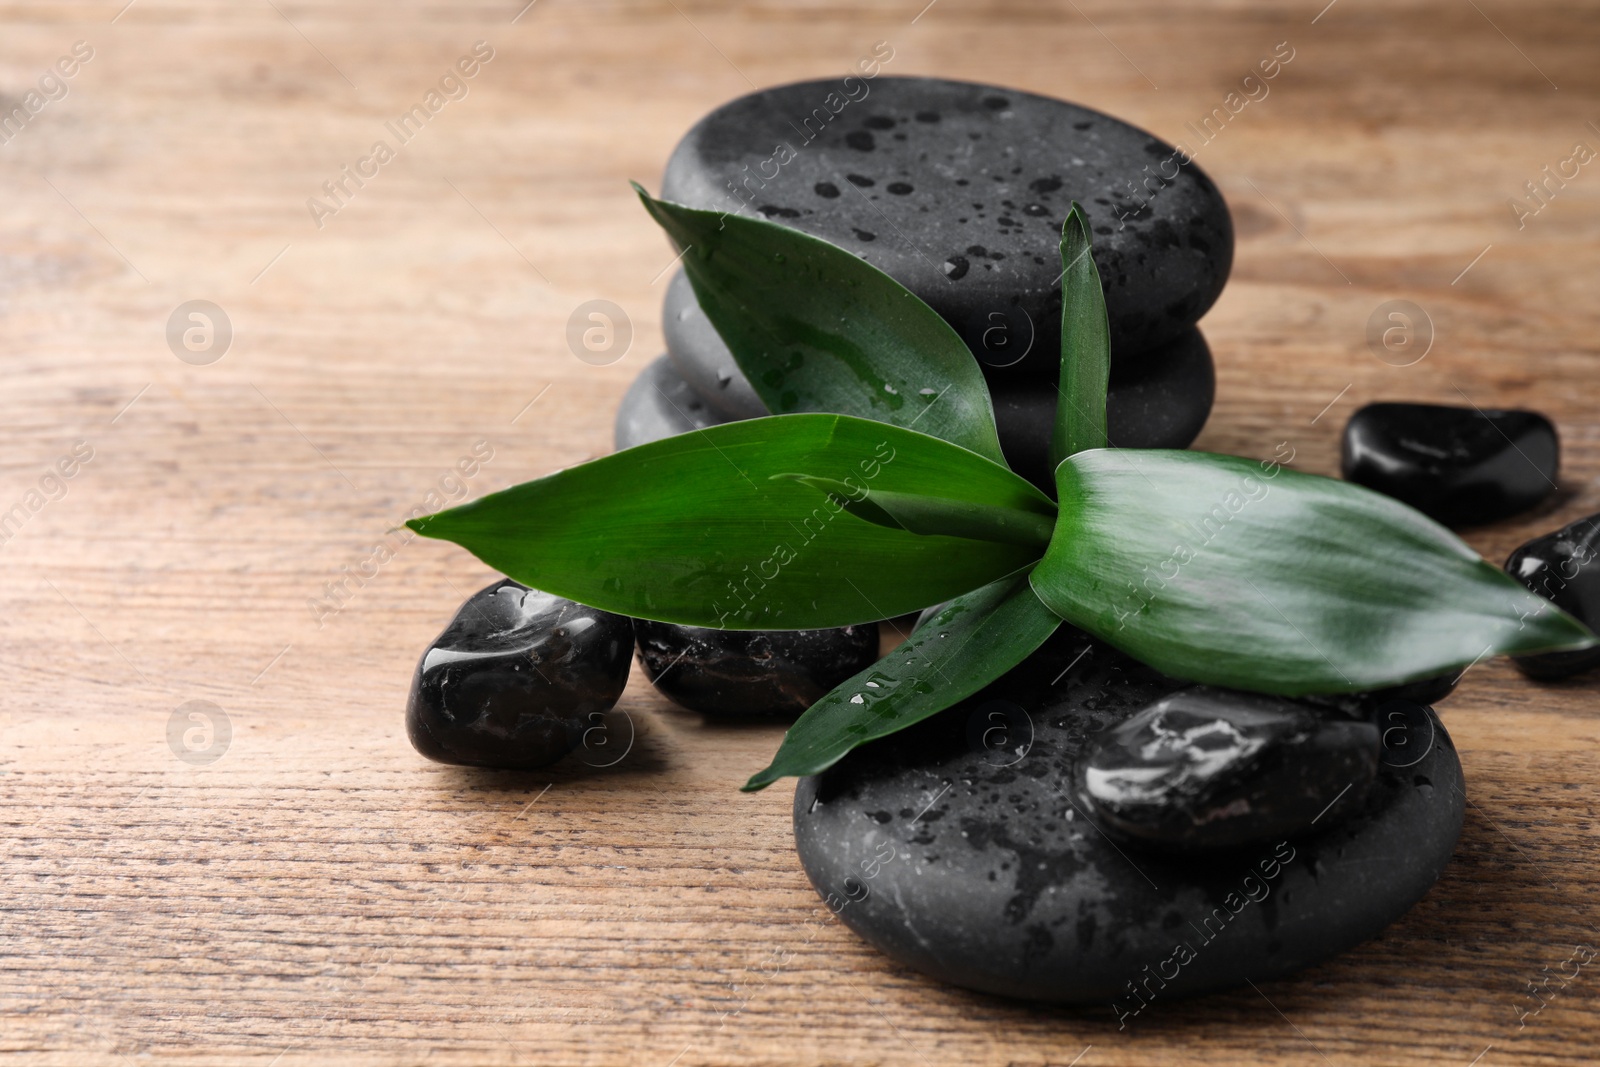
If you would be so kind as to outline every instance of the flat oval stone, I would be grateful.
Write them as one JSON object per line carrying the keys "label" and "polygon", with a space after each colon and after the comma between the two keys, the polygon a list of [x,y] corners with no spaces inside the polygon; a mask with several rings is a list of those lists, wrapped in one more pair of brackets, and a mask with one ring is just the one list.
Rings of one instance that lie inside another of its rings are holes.
{"label": "flat oval stone", "polygon": [[[1593,629],[1600,624],[1600,566],[1594,565],[1600,553],[1600,514],[1586,517],[1556,531],[1525,543],[1512,553],[1505,564],[1506,571],[1536,593],[1548,599]],[[1600,648],[1514,657],[1513,662],[1528,676],[1543,680],[1555,680],[1600,666]]]}
{"label": "flat oval stone", "polygon": [[876,623],[832,629],[792,631],[743,631],[693,627],[636,619],[635,626],[640,660],[653,684],[667,698],[685,708],[711,716],[730,718],[794,718],[842,682],[871,665],[878,658],[879,629]]}
{"label": "flat oval stone", "polygon": [[614,421],[614,444],[618,451],[679,434],[729,421],[713,412],[684,380],[667,356],[661,355],[647,365],[623,396]]}
{"label": "flat oval stone", "polygon": [[[651,366],[662,392],[675,399],[669,404],[637,383],[624,400],[630,432],[628,444],[644,443],[637,430],[646,427],[664,437],[717,422],[765,416],[768,412],[724,343],[696,304],[685,275],[680,272],[672,282],[663,315],[673,373]],[[1113,369],[1108,392],[1108,425],[1111,441],[1118,447],[1151,448],[1186,448],[1198,435],[1210,413],[1215,389],[1214,364],[1200,329],[1193,327],[1157,351],[1146,355],[1139,367]],[[1051,494],[1055,492],[1049,450],[1058,392],[1032,382],[990,386],[1002,448],[1013,469]],[[692,413],[679,395],[684,382],[704,404]],[[687,305],[675,300],[674,292],[688,292]],[[616,447],[628,447],[619,432]],[[642,418],[634,411],[641,408],[649,414]]]}
{"label": "flat oval stone", "polygon": [[[1214,369],[1210,351],[1199,329],[1194,327],[1132,369],[1114,369],[1109,383],[1107,405],[1108,438],[1114,447],[1184,449],[1198,436],[1209,415],[1215,391]],[[1059,393],[1054,389],[1042,390],[1034,385],[992,387],[991,393],[1002,450],[1011,468],[1053,497],[1056,491],[1049,451]]]}
{"label": "flat oval stone", "polygon": [[1203,850],[1267,844],[1297,836],[1313,825],[1331,826],[1360,806],[1377,774],[1381,745],[1379,726],[1292,701],[1208,687],[1192,687],[1165,696],[1090,740],[1076,766],[1074,785],[1085,815],[1101,830],[1127,842],[1166,849]]}
{"label": "flat oval stone", "polygon": [[1113,1019],[1156,1013],[1168,999],[1279,977],[1329,958],[1377,934],[1427,893],[1450,859],[1465,813],[1460,766],[1449,737],[1430,709],[1415,704],[1386,731],[1376,779],[1361,807],[1335,826],[1276,842],[1216,853],[1158,853],[1117,847],[1086,818],[1072,792],[1072,770],[1095,735],[1184,686],[1067,627],[1039,652],[975,697],[916,726],[856,750],[823,774],[802,780],[796,791],[794,825],[798,854],[811,882],[845,924],[898,962],[945,982],[998,994],[1044,1001],[1102,1005]]}
{"label": "flat oval stone", "polygon": [[1093,230],[1094,256],[1104,282],[1115,360],[1128,363],[1194,324],[1220,294],[1232,263],[1233,230],[1226,204],[1212,181],[1193,163],[1185,165],[1174,147],[1127,123],[1075,104],[1009,89],[931,77],[849,77],[768,88],[726,103],[700,120],[678,144],[662,176],[662,198],[691,206],[765,217],[843,246],[897,279],[950,322],[977,356],[1013,379],[1054,380],[1060,355],[1059,235],[1072,200],[1081,201]]}
{"label": "flat oval stone", "polygon": [[662,322],[668,354],[677,371],[700,398],[723,419],[734,420],[761,417],[770,413],[723,340],[699,306],[686,273],[680,268],[669,284],[663,305]]}
{"label": "flat oval stone", "polygon": [[423,755],[438,762],[500,768],[537,768],[555,762],[581,745],[585,732],[603,725],[603,717],[618,701],[626,685],[632,658],[632,620],[529,588],[504,579],[471,595],[418,662],[407,710],[407,731],[413,746]]}
{"label": "flat oval stone", "polygon": [[1493,522],[1532,507],[1554,491],[1559,468],[1559,444],[1555,428],[1547,418],[1537,412],[1405,403],[1374,403],[1361,408],[1350,419],[1343,434],[1342,477],[1399,499],[1447,526],[1468,526]]}

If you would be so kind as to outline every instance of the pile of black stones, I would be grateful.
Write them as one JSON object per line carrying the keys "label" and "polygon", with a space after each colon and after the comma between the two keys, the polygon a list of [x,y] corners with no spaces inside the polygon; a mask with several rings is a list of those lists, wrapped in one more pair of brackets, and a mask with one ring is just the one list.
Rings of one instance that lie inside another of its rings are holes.
{"label": "pile of black stones", "polygon": [[[1373,693],[1293,700],[1190,684],[1168,677],[1069,626],[987,689],[912,728],[860,748],[796,788],[793,817],[799,861],[838,918],[893,958],[951,983],[1025,999],[1105,1003],[1124,1022],[1159,1000],[1289,974],[1373,937],[1426,893],[1450,860],[1466,802],[1458,757],[1432,706],[1454,689],[1453,675]],[[662,196],[697,207],[759,214],[844,246],[894,276],[947,319],[971,347],[993,391],[1004,450],[1019,472],[1045,487],[1059,348],[1059,230],[1071,200],[1087,208],[1113,330],[1110,438],[1119,447],[1186,447],[1200,431],[1212,403],[1212,357],[1195,323],[1220,293],[1232,262],[1232,222],[1215,185],[1171,146],[1095,110],[1022,92],[935,79],[882,77],[840,111],[823,106],[834,84],[814,81],[753,93],[711,112],[685,136],[667,164]],[[622,695],[635,651],[656,689],[679,706],[722,721],[787,721],[879,658],[879,624],[815,631],[724,631],[625,618],[506,581],[472,595],[419,662],[408,710],[408,733],[419,752],[441,762],[503,768],[540,768],[568,756]],[[1457,528],[1498,521],[1542,503],[1557,486],[1560,447],[1554,426],[1539,413],[1382,402],[1359,410],[1344,429],[1342,474]],[[767,412],[679,274],[669,285],[663,314],[668,352],[643,370],[616,415],[618,448]],[[1600,514],[1523,544],[1505,564],[1512,576],[1592,626],[1600,623]],[[1519,658],[1529,677],[1552,680],[1600,666],[1600,650]],[[793,148],[774,172],[774,143]]]}

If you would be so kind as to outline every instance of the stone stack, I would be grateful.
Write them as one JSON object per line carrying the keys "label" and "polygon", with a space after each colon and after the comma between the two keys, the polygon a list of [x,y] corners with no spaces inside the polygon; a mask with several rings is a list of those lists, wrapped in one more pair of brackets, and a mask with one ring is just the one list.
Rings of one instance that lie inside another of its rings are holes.
{"label": "stone stack", "polygon": [[[1055,412],[1060,362],[1060,229],[1073,201],[1081,202],[1089,220],[1112,329],[1112,371],[1108,416],[1111,442],[1120,447],[1185,448],[1199,432],[1210,410],[1215,385],[1211,355],[1196,323],[1220,293],[1231,265],[1234,234],[1226,205],[1213,183],[1173,147],[1122,121],[1070,103],[1007,89],[928,78],[847,78],[784,85],[734,100],[705,116],[677,145],[662,178],[661,197],[694,207],[770,219],[839,245],[887,272],[938,312],[963,337],[984,370],[995,406],[1002,445],[1013,467],[1038,484],[1049,485],[1048,445]],[[687,277],[680,272],[668,286],[662,318],[669,352],[648,367],[626,396],[616,421],[617,448],[768,412],[697,303]]]}

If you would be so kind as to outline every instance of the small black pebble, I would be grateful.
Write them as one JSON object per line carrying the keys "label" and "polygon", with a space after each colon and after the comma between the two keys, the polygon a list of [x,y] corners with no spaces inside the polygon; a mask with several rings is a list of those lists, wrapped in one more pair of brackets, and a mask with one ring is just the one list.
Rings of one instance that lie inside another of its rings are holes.
{"label": "small black pebble", "polygon": [[[1600,549],[1600,514],[1595,514],[1528,542],[1516,549],[1507,560],[1505,568],[1510,575],[1593,629],[1600,624],[1600,566],[1596,565]],[[1600,666],[1600,648],[1513,657],[1515,665],[1530,677],[1543,680],[1559,679]]]}
{"label": "small black pebble", "polygon": [[1329,827],[1358,807],[1377,774],[1381,735],[1375,723],[1328,715],[1304,703],[1209,687],[1193,687],[1167,695],[1089,741],[1073,781],[1097,827],[1130,843],[1182,850],[1229,848],[1274,841]]}
{"label": "small black pebble", "polygon": [[469,597],[418,662],[407,710],[407,732],[415,748],[427,758],[446,763],[501,768],[538,768],[555,762],[580,745],[584,735],[616,704],[625,687],[632,659],[632,620],[504,580]]}
{"label": "small black pebble", "polygon": [[1505,518],[1534,506],[1554,491],[1559,467],[1559,444],[1555,428],[1546,417],[1536,412],[1404,403],[1374,403],[1355,412],[1344,430],[1342,451],[1343,478],[1397,498],[1448,526],[1478,525]]}
{"label": "small black pebble", "polygon": [[723,630],[640,620],[634,621],[640,659],[654,686],[667,697],[684,708],[717,717],[759,719],[794,718],[839,684],[870,666],[877,658],[879,635],[877,623],[822,630],[780,631]]}

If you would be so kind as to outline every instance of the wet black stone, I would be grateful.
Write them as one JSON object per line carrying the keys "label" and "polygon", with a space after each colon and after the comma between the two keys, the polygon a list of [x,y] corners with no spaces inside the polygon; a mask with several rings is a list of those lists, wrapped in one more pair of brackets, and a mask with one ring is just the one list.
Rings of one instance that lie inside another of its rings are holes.
{"label": "wet black stone", "polygon": [[1352,717],[1367,717],[1374,708],[1395,700],[1399,700],[1429,706],[1434,705],[1449,697],[1455,690],[1464,672],[1458,669],[1445,674],[1367,692],[1311,696],[1303,699],[1310,703],[1337,709]]}
{"label": "wet black stone", "polygon": [[667,356],[663,355],[648,364],[624,395],[614,421],[614,445],[620,450],[730,420],[716,414],[684,379]]}
{"label": "wet black stone", "polygon": [[727,718],[794,718],[839,684],[877,661],[880,634],[876,623],[833,629],[801,631],[752,631],[722,630],[636,620],[635,625],[640,660],[656,689],[680,706],[711,716]]}
{"label": "wet black stone", "polygon": [[[707,115],[686,134],[667,164],[660,194],[666,199],[713,210],[755,209],[765,204],[807,209],[787,223],[853,251],[896,278],[943,315],[977,353],[993,312],[1019,307],[1039,337],[1032,356],[1005,369],[1004,380],[1051,381],[1060,355],[1059,235],[1072,199],[1083,203],[1096,236],[1095,257],[1105,287],[1115,361],[1132,363],[1194,324],[1219,295],[1231,266],[1234,233],[1226,205],[1210,179],[1195,164],[1182,165],[1175,148],[1128,124],[1077,105],[1031,94],[933,78],[882,77],[850,82],[857,101],[845,101],[838,80],[806,82],[768,89],[731,101]],[[963,263],[962,250],[976,241],[1005,254],[1005,260]],[[907,139],[874,138],[867,121],[876,117],[893,118]],[[812,191],[818,182],[834,182],[845,195],[822,203]],[[1007,200],[1042,208],[1017,215],[1001,209]],[[980,187],[992,206],[971,206]],[[869,244],[854,235],[863,229],[880,237]]]}
{"label": "wet black stone", "polygon": [[680,269],[668,285],[662,311],[663,332],[669,356],[677,371],[689,385],[721,419],[755,418],[769,413],[767,409],[716,330],[697,302],[687,274]]}
{"label": "wet black stone", "polygon": [[[1600,513],[1579,520],[1554,532],[1527,542],[1512,553],[1504,566],[1507,572],[1593,629],[1600,625],[1600,566],[1595,565],[1600,552]],[[1555,680],[1600,666],[1600,648],[1576,651],[1513,657],[1514,663],[1528,676],[1543,680]]]}
{"label": "wet black stone", "polygon": [[1126,842],[1163,849],[1205,850],[1265,844],[1298,836],[1313,825],[1331,826],[1361,804],[1377,774],[1381,732],[1375,723],[1328,714],[1327,710],[1283,699],[1195,686],[1167,695],[1090,740],[1076,766],[1073,787],[1084,812],[1099,829]]}
{"label": "wet black stone", "polygon": [[[1113,368],[1107,396],[1108,439],[1114,447],[1184,449],[1198,436],[1210,413],[1215,391],[1214,366],[1208,346],[1199,328],[1193,328],[1159,352],[1150,354],[1138,368]],[[1002,449],[1011,468],[1054,497],[1055,488],[1049,452],[1059,393],[1026,386],[992,387],[991,392]]]}
{"label": "wet black stone", "polygon": [[1329,958],[1379,933],[1428,891],[1448,862],[1462,824],[1464,804],[1460,766],[1448,736],[1430,709],[1414,704],[1387,732],[1376,778],[1361,807],[1336,825],[1277,842],[1214,853],[1160,853],[1115,846],[1074,807],[1073,767],[1096,734],[1184,686],[1068,628],[1025,663],[973,698],[918,725],[857,750],[821,775],[801,781],[794,800],[798,856],[814,886],[844,923],[895,960],[946,982],[1019,998],[1097,1004],[1112,1018],[1158,1013],[1168,999],[1279,977]]}
{"label": "wet black stone", "polygon": [[538,768],[557,761],[581,744],[585,731],[595,727],[620,698],[626,684],[632,657],[632,620],[504,580],[484,588],[469,598],[418,662],[407,710],[407,731],[413,746],[423,755],[438,762],[500,768]]}
{"label": "wet black stone", "polygon": [[1342,468],[1344,478],[1397,498],[1448,526],[1467,526],[1493,522],[1534,506],[1554,490],[1560,462],[1557,432],[1549,420],[1537,412],[1492,410],[1427,404],[1375,403],[1356,411],[1344,430]]}
{"label": "wet black stone", "polygon": [[[1199,434],[1210,412],[1216,383],[1210,351],[1199,329],[1194,327],[1158,352],[1148,354],[1140,366],[1113,368],[1108,397],[1108,423],[1111,442],[1118,447],[1185,448]],[[636,397],[631,391],[624,404],[648,405],[653,411],[667,408],[666,417],[652,421],[661,433],[680,432],[715,421],[757,417],[769,413],[696,301],[686,274],[680,271],[669,284],[663,310],[663,326],[672,365],[711,412],[694,416],[679,398],[680,415],[651,395]],[[1002,448],[1013,469],[1053,494],[1054,489],[1048,452],[1058,394],[1054,388],[1028,383],[990,384]],[[1018,333],[1007,339],[992,333],[986,353],[991,363],[1000,365],[1017,358],[1007,345],[1026,351],[1025,320],[1018,318]]]}
{"label": "wet black stone", "polygon": [[1394,699],[1400,699],[1431,706],[1449,697],[1455,690],[1464,672],[1452,671],[1448,673],[1366,693],[1368,707]]}

